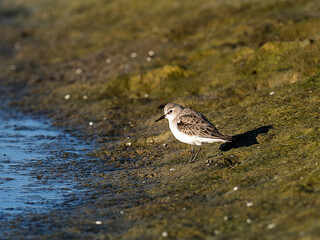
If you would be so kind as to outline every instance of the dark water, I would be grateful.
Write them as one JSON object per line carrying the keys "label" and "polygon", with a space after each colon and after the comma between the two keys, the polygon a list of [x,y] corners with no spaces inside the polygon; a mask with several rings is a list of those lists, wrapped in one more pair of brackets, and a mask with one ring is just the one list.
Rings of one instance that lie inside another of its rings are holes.
{"label": "dark water", "polygon": [[72,176],[68,174],[69,167],[75,162],[80,162],[88,151],[88,145],[78,139],[63,131],[54,127],[48,122],[44,120],[35,120],[18,113],[13,113],[7,110],[0,110],[0,218],[21,213],[48,211],[57,206],[65,201],[67,197],[77,191],[77,183]]}

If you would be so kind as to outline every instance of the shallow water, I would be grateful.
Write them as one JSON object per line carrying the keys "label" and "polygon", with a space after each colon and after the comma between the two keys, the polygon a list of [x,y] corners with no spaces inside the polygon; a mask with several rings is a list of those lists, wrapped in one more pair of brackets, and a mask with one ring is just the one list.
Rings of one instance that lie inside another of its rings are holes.
{"label": "shallow water", "polygon": [[36,120],[18,113],[6,110],[0,110],[0,217],[2,218],[14,214],[47,211],[56,206],[66,201],[67,196],[73,195],[78,187],[72,176],[68,177],[68,171],[62,171],[60,170],[69,165],[71,161],[81,161],[88,151],[88,145],[78,139],[63,131],[54,127],[48,122],[44,120]]}

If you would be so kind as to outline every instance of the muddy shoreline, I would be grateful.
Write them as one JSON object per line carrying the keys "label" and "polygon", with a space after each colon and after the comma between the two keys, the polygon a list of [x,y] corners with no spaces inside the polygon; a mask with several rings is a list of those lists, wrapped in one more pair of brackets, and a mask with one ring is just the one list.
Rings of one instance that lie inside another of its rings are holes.
{"label": "muddy shoreline", "polygon": [[[10,221],[0,220],[0,228],[4,238],[39,239],[234,239],[314,239],[319,236],[320,203],[319,199],[320,169],[319,165],[320,63],[319,3],[315,0],[301,1],[216,1],[152,2],[143,0],[102,2],[97,0],[83,1],[5,1],[0,2],[0,78],[2,85],[11,87],[8,92],[2,88],[1,95],[10,101],[9,106],[31,116],[48,118],[54,126],[63,129],[77,138],[75,144],[89,142],[95,149],[87,156],[57,153],[57,164],[45,167],[56,170],[50,176],[55,179],[69,177],[85,191],[79,197],[69,198],[72,203],[44,213],[21,215]],[[240,141],[232,145],[205,145],[195,164],[188,164],[189,147],[175,140],[169,130],[166,122],[153,123],[163,112],[163,105],[172,101],[202,113],[224,133],[238,137]]]}
{"label": "muddy shoreline", "polygon": [[[103,184],[101,175],[107,175],[117,169],[106,166],[104,161],[93,154],[98,144],[88,140],[79,132],[72,132],[77,136],[70,136],[70,130],[52,126],[49,119],[45,119],[40,114],[32,117],[40,120],[33,120],[31,115],[20,111],[17,107],[9,106],[8,95],[1,94],[1,121],[5,131],[1,131],[1,155],[2,170],[1,177],[1,210],[0,219],[1,239],[39,239],[44,237],[61,238],[62,236],[74,238],[81,238],[85,236],[74,233],[54,234],[59,229],[63,229],[63,225],[78,227],[76,219],[87,219],[86,228],[98,228],[96,221],[107,220],[99,214],[95,215],[91,213],[96,207],[98,199],[103,196],[106,201],[112,201],[115,190],[106,180]],[[107,209],[114,215],[115,203]],[[11,90],[1,87],[8,92]],[[20,148],[15,150],[14,146]],[[12,195],[16,195],[15,199]]]}

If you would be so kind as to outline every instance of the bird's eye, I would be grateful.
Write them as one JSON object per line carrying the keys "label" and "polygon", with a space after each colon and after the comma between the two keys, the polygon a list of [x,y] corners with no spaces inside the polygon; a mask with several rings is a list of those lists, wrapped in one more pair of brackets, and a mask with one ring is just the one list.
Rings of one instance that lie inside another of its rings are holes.
{"label": "bird's eye", "polygon": [[168,114],[172,113],[172,111],[171,109],[168,113]]}

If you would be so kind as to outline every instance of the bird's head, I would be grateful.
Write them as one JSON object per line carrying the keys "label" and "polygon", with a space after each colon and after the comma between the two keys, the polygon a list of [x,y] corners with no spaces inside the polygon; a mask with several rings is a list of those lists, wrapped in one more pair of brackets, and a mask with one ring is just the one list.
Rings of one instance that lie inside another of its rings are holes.
{"label": "bird's head", "polygon": [[174,119],[174,118],[185,108],[181,106],[181,105],[173,103],[168,103],[164,108],[164,115],[162,116],[154,122],[157,122],[165,118],[166,118],[170,121]]}

